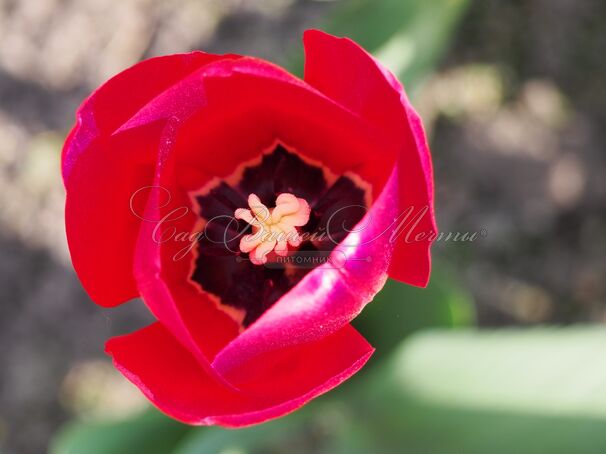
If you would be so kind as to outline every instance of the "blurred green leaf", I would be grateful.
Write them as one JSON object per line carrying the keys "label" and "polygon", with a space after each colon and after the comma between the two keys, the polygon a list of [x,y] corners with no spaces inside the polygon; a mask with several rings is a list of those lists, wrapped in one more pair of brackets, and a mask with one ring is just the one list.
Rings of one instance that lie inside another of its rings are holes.
{"label": "blurred green leaf", "polygon": [[[433,69],[449,45],[454,30],[470,2],[466,0],[433,0],[429,1],[407,0],[356,0],[339,5],[335,12],[321,28],[327,32],[339,36],[346,36],[357,42],[376,57],[400,78],[410,94],[418,85]],[[303,59],[300,55],[293,66],[295,72],[302,73]]]}
{"label": "blurred green leaf", "polygon": [[433,0],[429,1],[407,0],[365,0],[346,3],[342,11],[337,12],[328,26],[328,32],[350,37],[367,49],[392,71],[396,74],[409,90],[414,90],[419,82],[432,70],[448,46],[454,28],[469,4],[469,0]]}
{"label": "blurred green leaf", "polygon": [[77,422],[70,424],[60,431],[59,435],[54,439],[50,450],[51,454],[131,454],[135,453],[156,454],[165,454],[171,452],[177,443],[191,428],[175,421],[153,409],[126,420],[114,422]]}
{"label": "blurred green leaf", "polygon": [[349,454],[375,452],[384,454],[428,452],[434,454],[536,453],[567,454],[572,452],[603,453],[606,448],[606,364],[597,361],[606,342],[606,331],[602,329],[568,329],[545,328],[529,330],[502,330],[491,332],[462,330],[422,333],[405,342],[386,363],[363,382],[359,382],[345,395],[308,406],[301,412],[263,426],[233,432],[216,429],[206,440],[204,434],[198,434],[181,454],[225,452],[252,453],[288,453]]}
{"label": "blurred green leaf", "polygon": [[288,442],[305,433],[303,425],[306,415],[298,413],[257,426],[235,430],[215,428],[207,431],[193,430],[172,454],[184,454],[245,453],[258,452],[262,453],[273,452],[283,452],[280,448],[287,448]]}
{"label": "blurred green leaf", "polygon": [[[528,330],[514,329],[491,331],[453,330],[419,333],[403,343],[388,360],[344,393],[331,394],[286,417],[246,429],[194,428],[183,438],[183,427],[156,414],[154,424],[143,422],[70,429],[60,437],[52,453],[107,454],[131,452],[186,454],[271,453],[303,454],[311,452],[319,454],[395,453],[470,454],[551,453],[604,453],[606,448],[606,363],[600,360],[606,340],[606,330],[599,328],[540,328]],[[160,440],[167,433],[170,439]]]}
{"label": "blurred green leaf", "polygon": [[349,406],[333,399],[320,398],[293,413],[282,418],[265,423],[261,425],[237,430],[232,429],[212,428],[205,432],[192,431],[172,454],[276,454],[280,453],[297,454],[335,454],[339,453],[350,454],[376,452],[371,449],[373,441],[372,434],[365,433],[364,426],[353,432],[353,426],[356,422],[351,414]]}
{"label": "blurred green leaf", "polygon": [[542,328],[533,330],[461,331],[426,333],[415,336],[398,350],[387,365],[377,373],[355,406],[374,427],[373,431],[379,452],[484,453],[568,453],[572,452],[603,453],[606,447],[606,362],[599,361],[606,341],[606,329],[578,328],[570,329]]}
{"label": "blurred green leaf", "polygon": [[421,399],[471,408],[483,408],[556,415],[573,415],[606,418],[606,361],[600,361],[606,342],[606,330],[602,328],[579,328],[506,329],[492,332],[476,331],[442,332],[423,334],[414,338],[410,344],[398,352],[394,360],[395,367],[392,372],[398,383],[403,384],[408,392]]}
{"label": "blurred green leaf", "polygon": [[374,356],[382,356],[386,354],[407,336],[422,329],[444,327],[459,327],[472,325],[475,320],[475,312],[472,298],[456,283],[448,269],[443,265],[434,264],[431,280],[427,288],[418,288],[390,280],[375,298],[353,322],[354,326],[362,333],[377,350]]}

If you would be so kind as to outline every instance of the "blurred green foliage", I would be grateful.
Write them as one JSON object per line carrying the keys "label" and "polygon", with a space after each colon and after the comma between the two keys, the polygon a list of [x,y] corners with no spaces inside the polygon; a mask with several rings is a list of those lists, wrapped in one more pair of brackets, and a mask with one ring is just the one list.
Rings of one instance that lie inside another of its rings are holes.
{"label": "blurred green foliage", "polygon": [[210,428],[186,428],[152,411],[121,424],[77,424],[67,429],[54,445],[52,454],[91,454],[133,452],[185,454],[248,453],[328,454],[341,453],[504,453],[603,453],[606,447],[606,366],[597,361],[606,342],[606,330],[588,327],[567,329],[546,328],[487,331],[455,330],[419,333],[403,343],[363,381],[350,382],[344,392],[327,395],[289,416],[258,426],[237,430]]}
{"label": "blurred green foliage", "polygon": [[50,450],[54,454],[131,454],[135,453],[156,454],[164,454],[169,453],[185,434],[191,430],[189,427],[168,418],[156,411],[149,411],[125,421],[85,423],[76,423],[65,427],[56,437]]}
{"label": "blurred green foliage", "polygon": [[382,357],[388,353],[407,336],[419,330],[430,328],[471,326],[475,320],[474,306],[470,296],[455,284],[454,274],[445,264],[433,264],[432,277],[427,288],[413,287],[390,279],[382,290],[354,321],[353,325],[361,332],[376,349],[374,357]]}
{"label": "blurred green foliage", "polygon": [[[380,60],[383,64],[395,74],[404,85],[410,95],[433,69],[447,48],[456,26],[469,4],[469,0],[351,0],[343,3],[327,21],[320,28],[328,33],[351,38]],[[301,54],[295,57],[292,67],[293,71],[299,74],[303,73],[303,58]]]}

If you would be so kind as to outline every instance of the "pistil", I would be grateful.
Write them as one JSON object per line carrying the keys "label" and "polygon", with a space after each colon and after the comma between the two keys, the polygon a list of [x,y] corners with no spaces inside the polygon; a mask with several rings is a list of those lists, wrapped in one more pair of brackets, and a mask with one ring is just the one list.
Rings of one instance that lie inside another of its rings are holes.
{"label": "pistil", "polygon": [[242,237],[239,246],[241,251],[249,254],[251,262],[256,265],[264,265],[267,261],[267,256],[273,251],[276,255],[283,256],[288,255],[289,247],[296,248],[301,245],[301,238],[297,228],[306,225],[309,220],[311,209],[306,200],[289,193],[282,193],[276,199],[275,208],[269,208],[263,204],[257,195],[251,193],[248,198],[249,209],[240,208],[235,211],[234,216],[249,223],[252,227],[253,233]]}

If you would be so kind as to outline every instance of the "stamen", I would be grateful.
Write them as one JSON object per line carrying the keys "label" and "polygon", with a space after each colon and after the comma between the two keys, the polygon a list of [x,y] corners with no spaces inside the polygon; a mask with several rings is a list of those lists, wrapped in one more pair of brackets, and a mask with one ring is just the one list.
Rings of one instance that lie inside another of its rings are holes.
{"label": "stamen", "polygon": [[249,209],[241,208],[237,209],[234,214],[237,219],[244,220],[252,226],[253,233],[241,238],[239,247],[242,252],[248,253],[252,264],[261,265],[267,262],[267,255],[273,251],[280,256],[288,255],[288,246],[296,248],[302,243],[297,227],[305,226],[309,220],[311,210],[309,204],[303,199],[288,193],[282,193],[277,197],[275,208],[267,208],[255,194],[250,194],[248,198]]}

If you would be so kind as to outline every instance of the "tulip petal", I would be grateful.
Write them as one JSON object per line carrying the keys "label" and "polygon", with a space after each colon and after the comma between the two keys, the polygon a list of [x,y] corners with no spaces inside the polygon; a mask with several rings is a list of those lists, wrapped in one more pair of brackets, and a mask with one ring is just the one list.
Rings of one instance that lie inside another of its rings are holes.
{"label": "tulip petal", "polygon": [[223,57],[199,52],[148,59],[115,76],[94,92],[78,109],[76,124],[68,136],[62,152],[62,171],[67,194],[66,211],[66,226],[70,251],[74,265],[84,287],[95,302],[104,306],[114,306],[137,296],[136,284],[132,272],[134,248],[140,220],[129,211],[129,200],[135,191],[149,184],[152,178],[162,129],[161,125],[148,124],[145,130],[132,130],[118,137],[112,137],[113,132],[144,106],[185,77],[204,65]]}
{"label": "tulip petal", "polygon": [[[200,112],[179,125],[177,136],[173,141],[179,158],[179,167],[176,171],[178,180],[183,169],[204,168],[209,172],[224,176],[233,171],[238,159],[243,158],[238,150],[249,150],[249,158],[262,151],[241,140],[232,147],[229,140],[243,128],[230,129],[224,124],[222,128],[210,127],[204,119],[209,120],[211,125],[214,118],[224,119],[225,109],[229,106],[229,116],[241,109],[243,113],[250,114],[244,106],[248,103],[258,106],[272,121],[265,124],[255,115],[241,119],[258,126],[254,132],[266,129],[280,138],[286,136],[299,146],[302,139],[305,151],[324,150],[323,156],[328,158],[335,171],[363,171],[365,165],[379,161],[372,154],[386,145],[373,129],[365,126],[354,116],[288,73],[267,63],[253,59],[241,59],[236,61],[219,61],[205,68],[204,82],[208,103]],[[384,283],[384,273],[379,266],[377,273],[371,271],[368,283],[360,284],[376,292],[377,283]],[[220,159],[199,160],[218,149],[225,150]],[[318,111],[331,119],[331,123],[318,123]],[[373,297],[365,291],[357,291],[356,302],[361,295],[368,301]],[[163,276],[176,264],[168,263],[161,266]],[[386,159],[381,172],[389,171],[393,163]],[[144,280],[153,280],[158,273],[150,270]],[[308,133],[310,122],[317,127],[312,138]],[[336,329],[352,317],[346,317],[330,329]],[[183,273],[173,273],[172,280],[183,279]],[[150,260],[144,260],[144,266],[149,266]],[[389,248],[379,254],[385,256]],[[311,286],[305,295],[308,299]]]}
{"label": "tulip petal", "polygon": [[423,210],[426,206],[427,212],[416,225],[409,225],[410,234],[408,238],[427,238],[422,240],[405,241],[403,235],[398,242],[389,272],[392,278],[415,285],[424,286],[428,283],[430,268],[430,257],[431,233],[437,231],[433,211],[433,181],[430,154],[421,120],[410,103],[401,85],[394,76],[356,43],[346,38],[338,38],[316,30],[307,30],[304,35],[306,55],[305,70],[305,80],[320,91],[383,130],[399,144],[400,176],[400,215],[404,215],[408,209]]}
{"label": "tulip petal", "polygon": [[[421,209],[428,207],[429,216],[425,216],[415,227],[427,227],[430,232],[435,230],[432,205],[431,172],[427,147],[417,145],[426,142],[423,137],[414,137],[420,134],[419,124],[413,120],[409,125],[412,110],[402,92],[395,91],[391,80],[375,61],[353,42],[328,36],[319,32],[306,34],[309,68],[306,72],[306,78],[317,85],[318,78],[325,77],[319,87],[326,94],[341,102],[350,111],[355,112],[379,128],[383,124],[389,127],[383,131],[399,144],[400,152],[390,177],[367,215],[334,252],[333,256],[342,253],[345,258],[341,267],[320,266],[310,273],[260,317],[254,324],[227,345],[215,358],[212,366],[224,375],[244,361],[269,351],[302,342],[315,340],[335,331],[355,317],[383,285],[392,258],[396,257],[401,263],[391,267],[391,274],[419,285],[426,283],[429,270],[429,241],[407,243],[393,236],[405,208]],[[380,116],[381,107],[388,111],[395,119],[395,124]],[[314,73],[314,68],[332,70],[331,74]],[[349,89],[340,91],[340,84],[345,84]],[[356,99],[350,100],[346,97],[348,93]],[[353,67],[345,65],[351,59]]]}
{"label": "tulip petal", "polygon": [[[173,206],[185,208],[184,215],[179,215],[168,225],[163,221],[142,222],[138,233],[133,270],[139,292],[143,300],[153,314],[191,354],[195,356],[201,366],[218,380],[223,380],[210,369],[209,362],[226,343],[237,335],[238,329],[236,323],[224,312],[219,310],[207,294],[199,292],[189,281],[191,248],[187,253],[181,255],[184,246],[172,236],[166,236],[165,232],[190,232],[196,220],[195,214],[188,210],[184,196],[176,188],[175,169],[175,155],[170,145],[173,141],[177,120],[170,120],[164,130],[164,145],[158,149],[158,159],[143,218],[149,220],[165,220],[172,211]],[[171,198],[171,203],[161,203],[166,191],[175,196]]]}
{"label": "tulip petal", "polygon": [[115,306],[139,295],[132,272],[134,251],[140,220],[135,213],[142,213],[139,203],[131,205],[131,197],[143,187],[148,186],[153,176],[155,157],[162,135],[162,125],[154,125],[148,128],[132,131],[119,137],[103,141],[98,140],[89,145],[73,165],[69,178],[65,180],[66,192],[65,220],[67,238],[73,265],[83,286],[93,301],[103,306]]}
{"label": "tulip petal", "polygon": [[[205,68],[203,81],[208,102],[207,107],[191,118],[182,126],[179,136],[179,152],[184,166],[191,168],[203,168],[211,175],[223,177],[231,174],[237,165],[258,157],[260,152],[275,147],[276,141],[285,144],[310,160],[324,165],[337,175],[352,171],[379,189],[388,177],[395,158],[395,149],[386,136],[375,127],[309,85],[280,68],[259,59],[243,58],[236,60],[219,61]],[[223,151],[220,155],[209,160],[199,151],[209,148]],[[260,141],[251,137],[265,137],[265,149],[258,149]],[[377,159],[377,152],[381,155],[381,159]]]}
{"label": "tulip petal", "polygon": [[242,333],[227,344],[217,355],[212,364],[214,369],[224,376],[254,358],[272,351],[303,343],[316,341],[339,330],[353,319],[384,285],[390,261],[395,245],[391,237],[390,230],[397,215],[398,205],[398,169],[394,168],[391,176],[379,197],[365,216],[333,251],[331,255],[335,260],[317,267],[303,278],[298,284],[280,299]]}
{"label": "tulip petal", "polygon": [[239,427],[259,423],[293,411],[312,399],[336,386],[359,370],[373,353],[372,347],[350,326],[314,344],[303,345],[267,356],[261,361],[247,365],[246,370],[236,370],[231,378],[239,384],[240,390],[226,387],[212,379],[189,352],[181,346],[159,322],[134,333],[110,339],[106,345],[106,352],[113,357],[114,365],[147,396],[149,400],[163,412],[186,423],[202,425],[217,424],[232,427]]}

